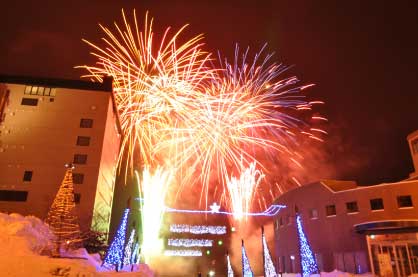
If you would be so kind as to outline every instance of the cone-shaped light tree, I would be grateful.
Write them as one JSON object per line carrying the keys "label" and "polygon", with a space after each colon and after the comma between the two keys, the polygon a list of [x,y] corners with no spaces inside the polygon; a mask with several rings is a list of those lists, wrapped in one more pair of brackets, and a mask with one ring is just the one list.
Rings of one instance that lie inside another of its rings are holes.
{"label": "cone-shaped light tree", "polygon": [[228,252],[226,256],[227,258],[227,277],[234,277],[234,274],[230,259]]}
{"label": "cone-shaped light tree", "polygon": [[131,264],[132,257],[133,251],[133,246],[135,234],[135,229],[132,229],[130,236],[126,245],[125,248],[124,256],[123,265],[127,265]]}
{"label": "cone-shaped light tree", "polygon": [[75,248],[81,244],[81,237],[77,214],[75,208],[74,187],[72,174],[74,167],[72,164],[66,164],[67,167],[64,178],[48,213],[47,217],[45,221],[49,226],[54,236],[53,242],[55,246],[53,256],[60,256],[60,248],[64,247],[68,249]]}
{"label": "cone-shaped light tree", "polygon": [[264,276],[267,277],[276,277],[277,275],[271,256],[265,237],[264,232],[264,227],[262,227],[262,240],[263,258]]}
{"label": "cone-shaped light tree", "polygon": [[103,265],[114,265],[117,272],[120,269],[123,263],[124,248],[126,237],[127,226],[128,220],[128,216],[131,209],[127,208],[124,211],[121,221],[116,233],[109,247],[104,260]]}
{"label": "cone-shaped light tree", "polygon": [[242,239],[242,273],[243,277],[254,277],[254,275],[251,268],[247,255],[245,249],[244,245],[244,241]]}
{"label": "cone-shaped light tree", "polygon": [[314,274],[319,273],[319,269],[316,262],[313,251],[312,250],[303,229],[301,217],[299,213],[296,213],[296,217],[297,231],[299,239],[299,249],[300,259],[302,274],[303,277],[308,277],[312,274]]}

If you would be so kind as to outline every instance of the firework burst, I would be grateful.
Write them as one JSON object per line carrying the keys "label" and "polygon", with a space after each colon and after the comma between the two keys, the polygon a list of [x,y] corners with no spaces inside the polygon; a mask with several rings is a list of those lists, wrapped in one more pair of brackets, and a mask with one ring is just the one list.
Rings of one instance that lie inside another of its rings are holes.
{"label": "firework burst", "polygon": [[163,247],[163,242],[160,236],[160,231],[165,209],[165,202],[168,189],[173,179],[173,172],[170,170],[165,170],[161,168],[157,168],[154,172],[150,172],[149,168],[145,168],[142,173],[142,179],[140,179],[138,173],[135,171],[138,183],[138,188],[140,192],[141,221],[142,231],[142,254],[146,262],[149,262],[152,257],[159,254]]}

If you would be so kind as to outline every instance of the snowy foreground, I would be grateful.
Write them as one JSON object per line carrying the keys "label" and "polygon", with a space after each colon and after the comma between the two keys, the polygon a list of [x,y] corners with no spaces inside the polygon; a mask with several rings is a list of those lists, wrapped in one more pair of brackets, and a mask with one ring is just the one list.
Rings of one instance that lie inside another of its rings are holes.
{"label": "snowy foreground", "polygon": [[[358,274],[354,274],[345,272],[337,271],[339,270],[335,270],[331,272],[322,272],[319,274],[314,274],[310,276],[313,277],[374,277],[374,275],[370,273]],[[281,277],[301,277],[301,274],[285,273],[281,275],[283,276]]]}
{"label": "snowy foreground", "polygon": [[124,277],[133,276],[148,277],[153,275],[150,269],[144,264],[135,267],[134,272],[114,272],[101,267],[101,261],[99,255],[95,254],[88,254],[85,249],[79,249],[76,251],[66,254],[67,258],[52,258],[40,255],[45,250],[51,247],[50,241],[51,235],[48,227],[38,218],[31,216],[22,216],[18,214],[6,214],[0,213],[0,268],[1,276],[34,276],[32,277],[45,276],[87,277],[94,276],[119,276]]}

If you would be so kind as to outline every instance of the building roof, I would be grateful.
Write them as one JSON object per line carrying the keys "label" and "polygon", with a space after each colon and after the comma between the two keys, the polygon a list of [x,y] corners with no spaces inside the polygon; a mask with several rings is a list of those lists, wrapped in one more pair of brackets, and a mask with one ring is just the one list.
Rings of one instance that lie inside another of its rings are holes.
{"label": "building roof", "polygon": [[111,77],[104,77],[103,83],[87,81],[80,80],[60,79],[55,78],[35,77],[26,76],[6,75],[0,75],[0,83],[17,84],[27,85],[42,86],[64,88],[72,89],[89,90],[96,91],[113,92],[113,81]]}
{"label": "building roof", "polygon": [[358,187],[356,182],[355,181],[351,181],[333,180],[322,180],[321,183],[326,186],[331,190],[334,192],[342,191],[352,189],[354,189]]}

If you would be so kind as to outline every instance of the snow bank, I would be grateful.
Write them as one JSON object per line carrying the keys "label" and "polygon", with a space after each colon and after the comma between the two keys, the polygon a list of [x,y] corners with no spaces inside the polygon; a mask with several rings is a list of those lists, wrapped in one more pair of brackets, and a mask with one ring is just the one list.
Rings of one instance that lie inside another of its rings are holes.
{"label": "snow bank", "polygon": [[52,235],[47,225],[40,220],[40,219],[33,216],[24,216],[14,213],[9,215],[7,214],[0,213],[0,255],[21,255],[38,254],[52,246],[50,240]]}
{"label": "snow bank", "polygon": [[33,277],[54,276],[79,277],[112,276],[131,277],[149,277],[153,276],[152,271],[145,265],[137,265],[134,272],[116,272],[107,270],[101,266],[102,262],[98,254],[88,254],[85,249],[79,249],[69,252],[63,254],[64,257],[58,258],[51,258],[47,256],[41,256],[42,251],[50,249],[52,246],[51,241],[52,235],[47,225],[37,218],[33,216],[24,216],[17,214],[6,214],[0,213],[0,276],[23,277],[29,276]]}
{"label": "snow bank", "polygon": [[[319,274],[314,274],[309,277],[374,277],[374,275],[372,273],[356,274],[335,270],[331,272],[322,272]],[[282,277],[301,277],[301,274],[299,273],[284,273],[283,272]]]}

